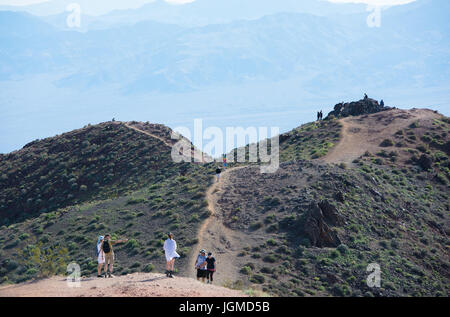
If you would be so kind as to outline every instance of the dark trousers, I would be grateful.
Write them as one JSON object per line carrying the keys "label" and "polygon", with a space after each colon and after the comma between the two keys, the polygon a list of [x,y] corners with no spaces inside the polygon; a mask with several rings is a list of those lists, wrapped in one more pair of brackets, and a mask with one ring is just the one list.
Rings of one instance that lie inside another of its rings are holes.
{"label": "dark trousers", "polygon": [[212,271],[208,270],[207,273],[207,279],[211,281],[211,282],[213,281],[213,277],[214,271]]}

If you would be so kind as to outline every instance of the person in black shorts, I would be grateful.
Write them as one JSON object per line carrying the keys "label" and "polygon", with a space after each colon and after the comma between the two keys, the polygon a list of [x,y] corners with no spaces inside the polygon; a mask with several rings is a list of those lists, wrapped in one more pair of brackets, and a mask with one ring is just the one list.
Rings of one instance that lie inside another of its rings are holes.
{"label": "person in black shorts", "polygon": [[202,249],[199,254],[196,261],[195,267],[197,271],[197,280],[202,280],[202,282],[205,282],[205,278],[207,277],[207,272],[206,251],[203,249]]}
{"label": "person in black shorts", "polygon": [[209,252],[207,258],[206,257],[207,267],[207,282],[208,284],[212,284],[213,282],[213,277],[214,273],[216,270],[216,259],[213,257],[211,252]]}

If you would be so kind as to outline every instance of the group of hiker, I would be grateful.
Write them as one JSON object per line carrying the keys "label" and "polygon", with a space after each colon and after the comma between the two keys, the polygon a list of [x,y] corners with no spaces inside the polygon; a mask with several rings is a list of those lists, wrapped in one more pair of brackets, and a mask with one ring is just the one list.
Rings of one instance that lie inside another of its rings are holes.
{"label": "group of hiker", "polygon": [[323,112],[321,109],[318,113],[317,111],[317,121],[319,121],[323,120]]}
{"label": "group of hiker", "polygon": [[[128,239],[116,240],[111,240],[111,234],[107,234],[104,236],[99,236],[97,241],[98,277],[110,278],[115,276],[112,275],[113,271],[114,257],[113,245],[128,242]],[[209,251],[206,256],[206,251],[202,249],[196,259],[195,268],[197,271],[197,280],[205,281],[209,284],[213,282],[213,276],[216,269],[216,260]],[[175,260],[181,256],[176,252],[177,248],[177,244],[172,233],[168,233],[168,236],[164,243],[163,248],[165,253],[166,263],[166,272],[165,270],[166,277],[173,278]],[[105,273],[106,274],[102,275],[102,267]]]}
{"label": "group of hiker", "polygon": [[[96,247],[98,264],[97,275],[99,277],[112,277],[114,261],[115,257],[113,249],[113,245],[121,243],[128,242],[128,239],[118,240],[111,240],[111,234],[107,234],[104,236],[99,236],[97,242],[97,249]],[[202,249],[197,257],[195,269],[197,270],[197,279],[205,282],[205,278],[208,283],[212,283],[216,265],[216,261],[211,252],[206,255],[206,251]],[[165,241],[163,247],[166,259],[166,276],[173,279],[175,260],[181,256],[176,252],[177,246],[172,233],[168,233],[168,237]],[[221,167],[217,167],[216,172],[217,182],[219,182],[222,171]],[[227,159],[225,155],[223,157],[223,168],[227,169]],[[104,268],[104,275],[102,275],[102,268]]]}
{"label": "group of hiker", "polygon": [[[203,248],[197,257],[195,265],[195,269],[197,270],[197,280],[202,280],[204,283],[206,278],[208,284],[211,284],[213,281],[213,276],[216,269],[216,260],[209,251],[207,256],[206,252]],[[173,234],[169,232],[168,238],[164,243],[164,248],[166,260],[166,276],[172,278],[173,278],[175,260],[181,256],[176,252],[177,246],[176,242],[173,238]]]}
{"label": "group of hiker", "polygon": [[[195,265],[195,269],[197,270],[197,280],[202,280],[204,283],[206,278],[208,284],[211,284],[213,281],[213,276],[216,269],[216,261],[211,252],[206,255],[206,251],[202,249],[197,257]],[[164,243],[164,248],[166,260],[166,277],[173,278],[175,260],[181,256],[176,252],[177,246],[176,242],[173,238],[173,234],[169,232],[168,238]]]}
{"label": "group of hiker", "polygon": [[97,248],[98,270],[97,268],[98,273],[97,277],[103,277],[102,272],[102,267],[104,267],[104,278],[110,277],[109,278],[113,277],[113,271],[114,257],[115,257],[113,249],[113,245],[120,243],[128,242],[128,239],[118,240],[111,240],[111,234],[107,234],[104,236],[99,236],[97,242]]}
{"label": "group of hiker", "polygon": [[197,280],[204,282],[206,281],[209,285],[213,283],[213,277],[214,273],[216,270],[216,259],[212,256],[212,252],[208,252],[206,256],[206,252],[203,248],[198,255],[196,260],[195,267],[196,271],[197,269]]}

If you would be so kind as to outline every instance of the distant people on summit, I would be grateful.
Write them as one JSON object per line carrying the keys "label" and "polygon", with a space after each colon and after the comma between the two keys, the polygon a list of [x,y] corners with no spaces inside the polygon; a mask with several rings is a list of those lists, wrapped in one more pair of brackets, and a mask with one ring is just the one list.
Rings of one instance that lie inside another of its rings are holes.
{"label": "distant people on summit", "polygon": [[319,121],[323,120],[323,111],[322,110],[318,112],[317,113],[317,121]]}
{"label": "distant people on summit", "polygon": [[380,106],[383,107],[384,107],[385,103],[384,105],[384,101],[383,98],[380,102]]}
{"label": "distant people on summit", "polygon": [[364,96],[364,100],[368,99],[368,96],[365,92]]}
{"label": "distant people on summit", "polygon": [[227,167],[227,160],[226,155],[223,155],[223,164],[225,170]]}
{"label": "distant people on summit", "polygon": [[168,238],[164,243],[164,244],[163,248],[165,252],[166,262],[166,276],[172,278],[173,278],[174,268],[175,259],[180,257],[180,255],[176,252],[177,246],[176,242],[173,238],[173,234],[172,233],[168,233]]}

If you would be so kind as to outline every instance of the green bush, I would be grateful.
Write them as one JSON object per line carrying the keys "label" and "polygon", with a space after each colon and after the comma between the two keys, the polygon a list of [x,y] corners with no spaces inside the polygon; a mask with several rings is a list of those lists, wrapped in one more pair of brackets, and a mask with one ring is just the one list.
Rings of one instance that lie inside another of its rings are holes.
{"label": "green bush", "polygon": [[145,265],[143,269],[143,271],[148,273],[153,271],[154,269],[154,265],[150,263],[146,265]]}
{"label": "green bush", "polygon": [[141,266],[141,263],[139,262],[135,262],[129,267],[132,268],[137,268]]}
{"label": "green bush", "polygon": [[264,256],[263,261],[266,262],[271,263],[275,263],[277,260],[276,256],[271,254],[272,255],[268,255]]}
{"label": "green bush", "polygon": [[139,245],[139,244],[135,239],[131,239],[126,243],[125,247],[130,250],[132,250],[136,249]]}
{"label": "green bush", "polygon": [[338,251],[342,254],[347,254],[349,251],[348,247],[346,247],[348,246],[344,244],[340,244],[337,248]]}
{"label": "green bush", "polygon": [[245,266],[241,268],[240,273],[244,274],[245,275],[250,275],[252,271],[252,270],[249,266]]}
{"label": "green bush", "polygon": [[250,279],[249,278],[250,282],[259,284],[263,284],[265,282],[265,278],[264,276],[259,274],[257,274],[253,275]]}
{"label": "green bush", "polygon": [[381,147],[389,147],[394,146],[394,142],[390,139],[384,139],[380,144]]}
{"label": "green bush", "polygon": [[66,248],[59,246],[49,247],[45,247],[43,243],[41,242],[34,245],[28,245],[25,249],[21,250],[20,255],[27,270],[33,268],[37,270],[39,277],[48,277],[59,274],[65,274],[67,266],[68,259],[69,261],[68,251]]}
{"label": "green bush", "polygon": [[250,226],[251,231],[252,230],[257,230],[259,229],[264,225],[260,222],[254,222],[256,223],[252,223]]}
{"label": "green bush", "polygon": [[19,236],[19,240],[23,240],[22,241],[27,239],[31,236],[27,233],[23,233]]}
{"label": "green bush", "polygon": [[271,274],[275,271],[271,268],[269,267],[264,267],[261,269],[261,273],[270,274]]}

